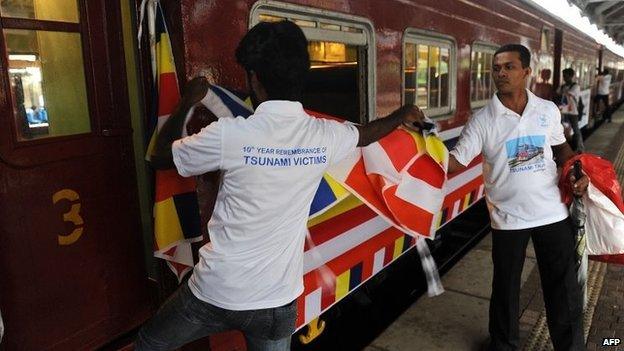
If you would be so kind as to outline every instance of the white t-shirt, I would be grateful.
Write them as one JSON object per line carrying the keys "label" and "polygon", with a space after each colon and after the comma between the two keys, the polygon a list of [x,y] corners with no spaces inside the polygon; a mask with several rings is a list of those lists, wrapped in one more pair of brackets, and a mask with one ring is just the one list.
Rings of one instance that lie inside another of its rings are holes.
{"label": "white t-shirt", "polygon": [[581,97],[581,92],[579,84],[573,82],[573,85],[563,85],[558,89],[558,93],[562,96],[562,104],[560,107],[562,113],[570,115],[578,115],[578,102]]}
{"label": "white t-shirt", "polygon": [[179,173],[184,176],[197,175],[220,169],[223,173],[214,211],[208,225],[211,242],[200,249],[198,262],[189,281],[189,287],[197,298],[222,308],[233,310],[246,310],[278,307],[293,301],[303,292],[303,259],[307,220],[312,200],[325,169],[355,150],[359,136],[356,126],[314,118],[305,113],[300,103],[287,101],[268,101],[261,104],[250,118],[223,118],[202,129],[199,133],[174,142],[172,149],[174,161]]}
{"label": "white t-shirt", "polygon": [[611,74],[606,74],[608,75],[602,75],[597,77],[598,85],[597,93],[600,95],[609,95],[610,91],[610,86],[612,78]]}
{"label": "white t-shirt", "polygon": [[487,202],[493,228],[501,230],[525,229],[553,223],[565,219],[568,215],[568,211],[561,199],[557,184],[559,179],[551,147],[566,142],[560,120],[560,112],[554,103],[540,98],[527,90],[528,102],[521,116],[504,106],[495,94],[486,106],[473,115],[462,131],[458,142],[451,154],[463,165],[468,165],[473,158],[482,152],[484,159],[483,168]]}

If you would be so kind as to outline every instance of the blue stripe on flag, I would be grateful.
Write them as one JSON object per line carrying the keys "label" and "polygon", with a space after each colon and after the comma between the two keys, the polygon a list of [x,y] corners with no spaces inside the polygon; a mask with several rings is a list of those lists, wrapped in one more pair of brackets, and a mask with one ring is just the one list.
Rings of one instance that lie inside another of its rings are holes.
{"label": "blue stripe on flag", "polygon": [[335,202],[337,198],[325,178],[322,178],[311,205],[310,212],[309,214],[312,215],[317,212],[325,208]]}
{"label": "blue stripe on flag", "polygon": [[164,14],[160,6],[160,4],[158,4],[156,14],[155,28],[156,36],[155,35],[156,42],[160,41],[160,34],[167,33],[167,28],[164,16]]}
{"label": "blue stripe on flag", "polygon": [[235,99],[224,91],[223,88],[216,86],[211,86],[212,90],[221,100],[232,113],[234,117],[241,116],[245,118],[249,117],[253,112],[248,109],[244,104],[244,102]]}
{"label": "blue stripe on flag", "polygon": [[199,213],[198,201],[196,192],[185,193],[173,195],[173,198],[180,223],[181,228],[185,238],[192,238],[201,235],[201,223]]}

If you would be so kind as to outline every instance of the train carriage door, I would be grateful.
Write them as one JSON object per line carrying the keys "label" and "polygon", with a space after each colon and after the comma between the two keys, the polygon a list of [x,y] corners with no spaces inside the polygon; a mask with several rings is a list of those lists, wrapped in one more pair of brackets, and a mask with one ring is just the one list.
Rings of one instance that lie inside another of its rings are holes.
{"label": "train carriage door", "polygon": [[374,81],[374,52],[375,48],[372,24],[367,20],[354,16],[329,12],[317,9],[272,2],[258,2],[251,12],[250,27],[262,21],[278,21],[287,19],[299,25],[308,40],[308,50],[310,54],[311,67],[302,102],[306,109],[324,113],[357,123],[363,124],[369,121],[369,116],[375,116]]}
{"label": "train carriage door", "polygon": [[66,350],[93,349],[130,330],[146,319],[150,310],[141,239],[124,58],[120,1],[96,0],[1,0],[0,5],[0,58],[1,62],[0,81],[0,201],[0,306],[6,329],[2,346],[9,350]]}

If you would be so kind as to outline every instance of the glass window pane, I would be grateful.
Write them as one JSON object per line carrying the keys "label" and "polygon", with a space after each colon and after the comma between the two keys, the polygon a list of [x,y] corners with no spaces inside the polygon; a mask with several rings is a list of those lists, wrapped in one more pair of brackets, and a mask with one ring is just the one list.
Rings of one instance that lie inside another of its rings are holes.
{"label": "glass window pane", "polygon": [[259,16],[259,21],[262,22],[279,22],[284,20],[287,18],[275,16],[271,15],[261,14]]}
{"label": "glass window pane", "polygon": [[68,22],[79,22],[78,0],[0,0],[0,9],[2,17],[9,17],[59,21]]}
{"label": "glass window pane", "polygon": [[429,73],[428,71],[429,79],[429,108],[434,108],[439,107],[439,97],[438,95],[440,91],[439,77],[440,77],[439,67],[440,63],[440,47],[431,46],[429,53]]}
{"label": "glass window pane", "polygon": [[357,48],[343,43],[324,41],[310,41],[308,44],[308,50],[312,67],[319,65],[338,64],[355,64],[357,60]]}
{"label": "glass window pane", "polygon": [[341,29],[341,26],[336,24],[322,23],[321,21],[320,26],[320,28],[323,29],[338,31],[342,30]]}
{"label": "glass window pane", "polygon": [[9,76],[15,104],[15,116],[20,140],[26,139],[87,133],[91,130],[85,82],[80,34],[75,33],[6,29],[4,32],[9,62]]}
{"label": "glass window pane", "polygon": [[428,75],[429,67],[428,63],[429,51],[429,47],[426,45],[418,45],[417,72],[417,104],[420,108],[425,109],[428,107]]}
{"label": "glass window pane", "polygon": [[478,100],[477,91],[478,71],[478,67],[477,52],[473,51],[471,53],[471,65],[470,63],[471,71],[471,82],[470,86],[471,94],[471,101],[476,101]]}
{"label": "glass window pane", "polygon": [[482,92],[483,88],[482,86],[483,82],[482,77],[482,72],[483,68],[482,61],[482,57],[483,53],[481,52],[477,52],[476,59],[476,100],[478,101],[483,99]]}
{"label": "glass window pane", "polygon": [[416,45],[408,43],[406,43],[405,47],[404,78],[405,82],[404,93],[405,94],[404,99],[405,103],[416,103],[415,96],[416,98]]}
{"label": "glass window pane", "polygon": [[362,58],[366,51],[365,47],[327,41],[309,41],[308,46],[308,51],[312,60],[302,99],[302,105],[311,110],[324,113],[357,123],[365,122],[366,115],[366,96],[361,93],[366,91],[367,81],[365,70],[365,65],[362,61],[358,61],[358,56]]}
{"label": "glass window pane", "polygon": [[484,86],[484,99],[488,99],[491,97],[492,93],[492,82],[491,78],[492,58],[492,54],[490,53],[484,53],[484,68],[483,72]]}
{"label": "glass window pane", "polygon": [[487,99],[487,94],[488,88],[486,85],[485,73],[486,67],[486,54],[483,52],[479,52],[479,65],[478,63],[479,69],[479,87],[478,94],[479,100],[482,100]]}
{"label": "glass window pane", "polygon": [[316,28],[317,24],[316,22],[312,21],[296,19],[294,19],[294,23],[301,27],[305,27]]}
{"label": "glass window pane", "polygon": [[439,68],[440,76],[440,107],[447,107],[450,105],[449,100],[449,73],[450,57],[448,48],[440,48],[440,64]]}

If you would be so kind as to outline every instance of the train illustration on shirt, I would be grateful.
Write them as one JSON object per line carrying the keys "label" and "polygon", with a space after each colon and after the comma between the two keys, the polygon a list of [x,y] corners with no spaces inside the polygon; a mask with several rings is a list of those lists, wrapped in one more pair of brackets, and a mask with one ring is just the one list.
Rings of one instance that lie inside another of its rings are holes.
{"label": "train illustration on shirt", "polygon": [[531,170],[536,167],[525,167],[531,165],[544,164],[544,144],[545,136],[529,136],[527,137],[523,137],[511,140],[506,143],[508,159],[508,164],[512,172],[515,172],[523,170]]}

